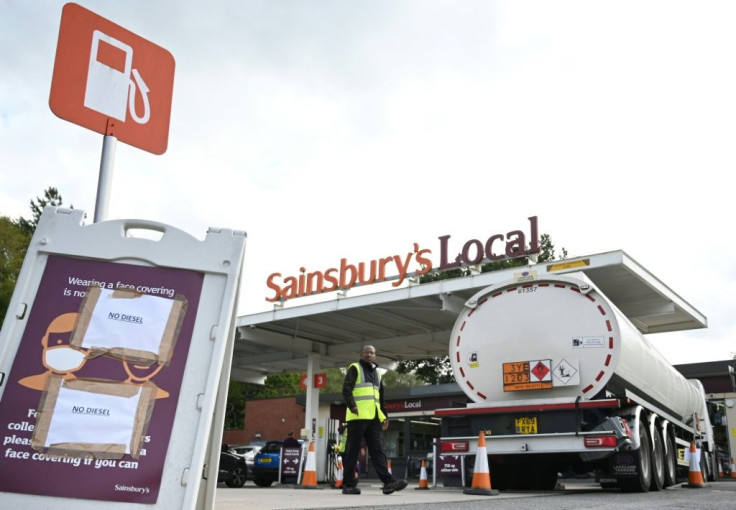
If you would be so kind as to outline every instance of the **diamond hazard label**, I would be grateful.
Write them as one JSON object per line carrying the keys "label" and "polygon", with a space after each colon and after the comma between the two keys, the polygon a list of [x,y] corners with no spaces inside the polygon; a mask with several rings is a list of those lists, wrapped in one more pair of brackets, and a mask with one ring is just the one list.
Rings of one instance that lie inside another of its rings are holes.
{"label": "diamond hazard label", "polygon": [[575,385],[579,384],[579,372],[577,364],[577,360],[570,361],[563,359],[553,367],[554,382],[554,386],[562,386]]}
{"label": "diamond hazard label", "polygon": [[530,367],[531,381],[536,382],[551,381],[551,360],[537,360],[535,361],[530,361]]}

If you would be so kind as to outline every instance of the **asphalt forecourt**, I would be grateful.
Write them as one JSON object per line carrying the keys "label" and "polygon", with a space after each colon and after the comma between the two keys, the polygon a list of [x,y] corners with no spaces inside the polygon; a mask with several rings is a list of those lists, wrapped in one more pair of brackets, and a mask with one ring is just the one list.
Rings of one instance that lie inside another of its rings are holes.
{"label": "asphalt forecourt", "polygon": [[[316,490],[297,490],[292,486],[277,485],[267,488],[261,488],[248,484],[238,489],[230,489],[223,486],[217,488],[215,510],[269,510],[368,507],[391,507],[395,505],[445,503],[489,499],[488,496],[464,495],[461,488],[432,488],[428,490],[415,490],[419,483],[415,481],[404,490],[388,495],[383,495],[381,483],[360,483],[361,495],[344,495],[341,490],[333,489],[326,485],[319,485]],[[502,493],[491,498],[510,498],[529,497],[528,493]]]}
{"label": "asphalt forecourt", "polygon": [[[713,510],[733,509],[733,499],[736,495],[736,480],[721,480],[717,482],[708,482],[704,488],[694,489],[683,488],[681,483],[660,492],[624,494],[615,489],[602,489],[591,480],[560,480],[566,490],[544,491],[503,491],[492,496],[464,494],[461,488],[430,487],[430,490],[416,490],[418,481],[411,482],[405,490],[388,495],[382,494],[380,482],[373,483],[369,482],[360,483],[361,495],[344,495],[339,491],[320,484],[316,490],[295,490],[294,486],[279,484],[265,489],[247,483],[243,488],[232,489],[218,485],[215,510],[279,510],[338,509],[367,507],[387,509],[391,508],[432,510],[447,509],[449,504],[458,509],[482,509],[492,505],[494,509],[521,508],[616,509],[626,505],[636,505],[640,508],[707,508]],[[522,498],[526,501],[522,503],[515,501]]]}

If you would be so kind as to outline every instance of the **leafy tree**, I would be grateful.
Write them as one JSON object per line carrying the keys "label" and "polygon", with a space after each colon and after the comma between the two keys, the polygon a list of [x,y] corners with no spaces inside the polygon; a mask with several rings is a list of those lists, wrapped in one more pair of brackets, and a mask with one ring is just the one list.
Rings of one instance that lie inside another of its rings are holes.
{"label": "leafy tree", "polygon": [[43,210],[47,205],[54,206],[62,206],[62,198],[56,187],[49,187],[44,192],[44,196],[35,198],[30,201],[30,206],[32,214],[32,218],[30,220],[22,217],[18,218],[17,225],[22,231],[31,236],[35,230]]}
{"label": "leafy tree", "polygon": [[303,391],[299,388],[300,373],[281,373],[279,374],[272,374],[267,377],[264,385],[253,385],[252,392],[250,396],[255,399],[262,398],[269,398],[289,396],[294,396]]}
{"label": "leafy tree", "polygon": [[471,275],[470,269],[466,267],[467,268],[458,268],[450,269],[445,271],[429,273],[425,274],[420,277],[420,283],[425,283],[467,276]]}
{"label": "leafy tree", "polygon": [[0,219],[0,321],[4,321],[5,317],[30,240],[31,236],[23,231],[19,226],[8,217],[2,216]]}
{"label": "leafy tree", "polygon": [[416,360],[400,361],[397,366],[396,372],[400,374],[412,374],[425,384],[440,384],[453,382],[454,378],[448,356],[434,357]]}
{"label": "leafy tree", "polygon": [[226,430],[241,429],[244,427],[245,413],[245,407],[247,388],[246,384],[239,381],[230,380],[227,397],[226,411],[224,427]]}
{"label": "leafy tree", "polygon": [[4,321],[8,306],[29,244],[43,210],[46,205],[60,206],[63,199],[56,188],[50,187],[44,191],[44,196],[31,200],[30,204],[32,215],[32,219],[20,218],[13,220],[5,216],[0,216],[0,320]]}
{"label": "leafy tree", "polygon": [[400,372],[397,370],[387,370],[382,376],[383,385],[387,388],[405,388],[423,385],[427,383],[417,375],[410,372]]}
{"label": "leafy tree", "polygon": [[[538,261],[541,262],[556,260],[556,256],[555,249],[549,234],[542,234],[540,237],[540,252],[538,255]],[[568,257],[568,253],[564,246],[561,250],[560,259],[564,260]]]}
{"label": "leafy tree", "polygon": [[329,394],[341,394],[346,368],[331,368],[325,370],[327,380],[326,381],[326,387],[319,391]]}

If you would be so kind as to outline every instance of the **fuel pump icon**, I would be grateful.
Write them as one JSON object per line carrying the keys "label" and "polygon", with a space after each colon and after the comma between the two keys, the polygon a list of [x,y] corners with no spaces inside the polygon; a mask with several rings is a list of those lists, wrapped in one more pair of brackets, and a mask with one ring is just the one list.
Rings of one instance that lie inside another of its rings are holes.
{"label": "fuel pump icon", "polygon": [[[137,69],[132,68],[133,54],[132,47],[98,30],[94,30],[92,39],[84,102],[84,106],[121,121],[125,123],[128,109],[132,119],[139,124],[146,124],[150,119],[150,104],[148,96],[149,89]],[[137,115],[135,100],[137,92],[141,95],[143,103],[143,115]]]}

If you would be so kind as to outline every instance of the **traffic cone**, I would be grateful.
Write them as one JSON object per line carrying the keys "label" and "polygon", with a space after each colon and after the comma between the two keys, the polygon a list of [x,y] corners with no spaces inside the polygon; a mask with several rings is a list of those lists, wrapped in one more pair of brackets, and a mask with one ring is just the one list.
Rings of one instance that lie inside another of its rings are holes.
{"label": "traffic cone", "polygon": [[730,470],[731,470],[730,476],[732,479],[736,479],[736,459],[731,458]]}
{"label": "traffic cone", "polygon": [[718,465],[718,477],[720,478],[724,478],[725,476],[722,463],[720,460],[717,461]]}
{"label": "traffic cone", "polygon": [[690,447],[690,461],[688,477],[688,483],[682,485],[682,487],[691,488],[701,488],[706,487],[700,466],[700,450],[696,447],[696,443],[692,440]]}
{"label": "traffic cone", "polygon": [[389,458],[387,461],[387,469],[390,475],[391,473],[392,475],[392,468],[391,461]]}
{"label": "traffic cone", "polygon": [[310,442],[301,485],[297,485],[297,488],[312,489],[317,489],[316,461],[314,443],[315,442]]}
{"label": "traffic cone", "polygon": [[463,494],[480,495],[496,495],[500,492],[491,488],[491,481],[488,463],[484,430],[479,433],[472,484],[470,489],[464,489]]}
{"label": "traffic cone", "polygon": [[342,457],[338,457],[338,463],[336,480],[335,484],[335,488],[338,489],[342,488],[343,484],[343,468]]}
{"label": "traffic cone", "polygon": [[419,485],[414,490],[429,490],[428,482],[426,466],[426,461],[422,459],[421,465]]}

